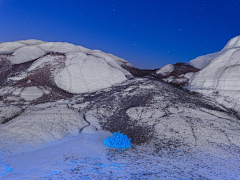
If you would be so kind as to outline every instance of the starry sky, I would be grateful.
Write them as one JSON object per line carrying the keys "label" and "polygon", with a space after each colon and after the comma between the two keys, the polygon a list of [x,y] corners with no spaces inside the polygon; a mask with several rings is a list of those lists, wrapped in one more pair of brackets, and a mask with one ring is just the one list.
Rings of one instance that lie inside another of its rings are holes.
{"label": "starry sky", "polygon": [[37,39],[47,41],[67,42],[93,49],[98,49],[116,55],[125,59],[131,63],[136,67],[144,69],[152,69],[159,68],[170,63],[183,62],[187,62],[196,57],[202,55],[215,52],[221,50],[229,40],[235,36],[240,35],[240,0],[0,0],[0,42],[4,42],[29,39]]}

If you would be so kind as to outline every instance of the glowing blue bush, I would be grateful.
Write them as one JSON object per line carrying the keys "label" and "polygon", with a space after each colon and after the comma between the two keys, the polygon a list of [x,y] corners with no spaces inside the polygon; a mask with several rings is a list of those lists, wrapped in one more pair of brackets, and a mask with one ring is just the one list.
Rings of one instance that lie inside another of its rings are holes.
{"label": "glowing blue bush", "polygon": [[108,146],[108,148],[121,149],[119,150],[131,148],[131,138],[128,138],[128,136],[123,134],[124,133],[120,133],[120,131],[116,132],[115,132],[111,135],[113,136],[110,136],[104,140],[104,145]]}

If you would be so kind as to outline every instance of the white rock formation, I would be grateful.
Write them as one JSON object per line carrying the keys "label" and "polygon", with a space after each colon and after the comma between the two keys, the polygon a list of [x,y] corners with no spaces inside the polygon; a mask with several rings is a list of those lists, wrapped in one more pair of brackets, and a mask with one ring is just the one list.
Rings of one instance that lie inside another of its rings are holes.
{"label": "white rock formation", "polygon": [[[200,71],[196,73],[190,81],[188,88],[192,91],[196,91],[207,94],[211,94],[219,96],[223,96],[227,98],[229,102],[233,102],[232,107],[229,104],[229,107],[233,108],[238,111],[240,111],[240,73],[239,75],[240,69],[240,36],[237,36],[228,42],[228,43],[218,55],[211,62],[211,63]],[[223,104],[222,100],[217,100]]]}
{"label": "white rock formation", "polygon": [[233,48],[240,48],[240,36],[237,36],[235,37],[229,41],[225,47],[224,46],[223,50],[227,50]]}
{"label": "white rock formation", "polygon": [[11,105],[0,105],[0,124],[6,120],[7,119],[13,117],[18,114],[23,110],[17,106]]}
{"label": "white rock formation", "polygon": [[33,77],[36,72],[36,76],[41,76],[40,72],[49,72],[49,81],[54,81],[56,85],[61,89],[71,93],[82,93],[95,91],[101,89],[110,87],[118,83],[125,81],[127,75],[132,75],[120,65],[126,64],[131,67],[131,64],[124,60],[113,55],[102,52],[98,50],[92,50],[79,46],[68,43],[54,42],[45,42],[37,40],[27,40],[23,41],[4,43],[0,44],[0,54],[12,54],[10,57],[6,56],[6,59],[10,60],[12,64],[19,64],[31,61],[36,60],[27,70],[16,76],[9,77],[8,80],[15,81],[19,81],[26,78],[31,75]]}
{"label": "white rock formation", "polygon": [[28,87],[24,89],[21,93],[21,97],[25,99],[26,101],[30,101],[36,99],[40,97],[44,94],[42,90],[36,87]]}
{"label": "white rock formation", "polygon": [[214,53],[209,54],[201,56],[200,56],[190,61],[189,64],[196,68],[201,69],[205,68],[208,64],[210,64],[213,59],[218,56],[219,52]]}
{"label": "white rock formation", "polygon": [[83,118],[80,114],[70,109],[62,107],[54,107],[41,110],[36,110],[24,113],[7,123],[3,126],[0,126],[0,131],[4,134],[9,135],[16,138],[16,139],[21,140],[32,142],[45,142],[60,139],[70,134],[73,135],[77,135],[82,128],[88,126],[88,124]]}
{"label": "white rock formation", "polygon": [[0,54],[4,54],[8,55],[11,54],[16,50],[22,47],[27,46],[23,44],[18,42],[4,42],[6,43],[1,43],[0,46]]}
{"label": "white rock formation", "polygon": [[221,51],[205,55],[201,56],[198,57],[190,61],[189,64],[199,69],[203,69],[204,68],[211,63],[211,61],[217,57],[218,57],[226,51],[230,49],[233,49],[240,48],[240,36],[237,36],[230,40],[227,44]]}
{"label": "white rock formation", "polygon": [[43,56],[48,53],[46,51],[41,49],[37,47],[27,46],[28,47],[24,47],[17,49],[12,55],[14,56],[9,57],[9,59],[12,63],[13,64],[19,64],[31,61]]}
{"label": "white rock formation", "polygon": [[196,73],[192,72],[190,72],[188,73],[179,75],[178,77],[184,77],[188,79],[188,80],[192,78],[192,76]]}
{"label": "white rock formation", "polygon": [[83,53],[76,53],[74,54],[68,54],[67,59],[65,63],[66,67],[56,75],[54,79],[57,86],[62,89],[69,92],[74,93],[81,93],[93,91],[109,87],[117,83],[120,83],[126,80],[125,74],[121,70],[122,68],[118,64],[113,62],[109,62],[104,59],[100,58],[96,58],[96,57],[92,55],[88,56]]}
{"label": "white rock formation", "polygon": [[38,45],[36,46],[44,50],[49,52],[49,51],[61,53],[77,52],[79,52],[80,51],[78,47],[74,45],[69,43],[57,42],[50,42],[46,43]]}
{"label": "white rock formation", "polygon": [[172,64],[167,64],[169,65],[166,65],[160,69],[156,71],[156,74],[161,74],[159,75],[165,76],[169,75],[175,68],[176,67]]}
{"label": "white rock formation", "polygon": [[46,43],[45,41],[38,40],[34,39],[31,39],[27,40],[15,41],[26,45],[36,45]]}

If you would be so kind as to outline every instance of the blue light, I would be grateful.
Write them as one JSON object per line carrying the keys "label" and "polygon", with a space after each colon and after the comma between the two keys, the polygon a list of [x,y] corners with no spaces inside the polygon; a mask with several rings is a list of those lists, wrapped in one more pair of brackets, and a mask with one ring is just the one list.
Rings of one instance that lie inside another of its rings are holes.
{"label": "blue light", "polygon": [[131,148],[131,145],[132,147],[130,140],[131,142],[131,138],[128,138],[128,136],[123,134],[124,133],[120,133],[120,131],[116,132],[115,132],[111,135],[113,136],[110,136],[104,140],[104,145],[108,146],[108,148],[121,149],[119,150]]}
{"label": "blue light", "polygon": [[0,163],[0,176],[3,176],[7,174],[8,173],[13,171],[13,167],[12,169],[9,164],[5,164],[1,162]]}

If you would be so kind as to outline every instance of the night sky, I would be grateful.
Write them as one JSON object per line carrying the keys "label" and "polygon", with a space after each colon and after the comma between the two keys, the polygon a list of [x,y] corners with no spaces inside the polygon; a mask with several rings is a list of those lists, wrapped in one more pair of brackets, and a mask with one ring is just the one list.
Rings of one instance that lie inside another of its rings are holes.
{"label": "night sky", "polygon": [[211,53],[221,50],[228,41],[235,36],[240,35],[240,0],[137,0],[0,0],[0,42],[4,42],[29,39],[37,39],[47,41],[52,41],[67,42],[93,49],[98,49],[116,55],[125,59],[137,67],[146,69],[151,68],[151,69],[158,68],[170,63],[183,62],[187,62],[200,55]]}

